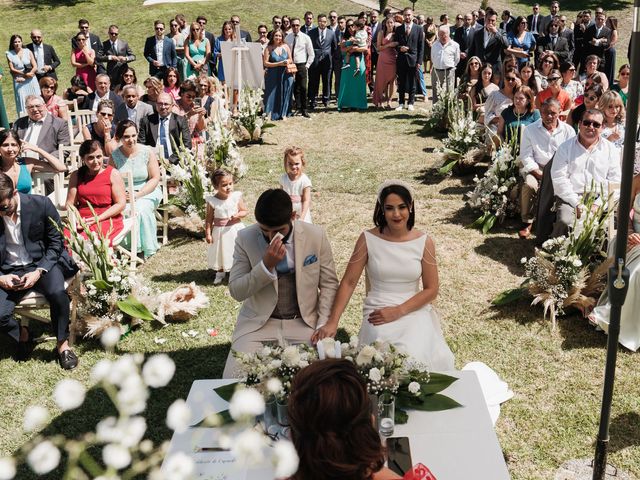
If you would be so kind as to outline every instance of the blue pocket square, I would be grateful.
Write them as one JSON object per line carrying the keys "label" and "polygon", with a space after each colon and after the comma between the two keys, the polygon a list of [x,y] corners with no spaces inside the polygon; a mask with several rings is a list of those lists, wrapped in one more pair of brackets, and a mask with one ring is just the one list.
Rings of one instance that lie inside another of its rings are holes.
{"label": "blue pocket square", "polygon": [[318,259],[316,255],[314,254],[307,256],[304,261],[303,266],[307,266],[312,264],[318,261]]}

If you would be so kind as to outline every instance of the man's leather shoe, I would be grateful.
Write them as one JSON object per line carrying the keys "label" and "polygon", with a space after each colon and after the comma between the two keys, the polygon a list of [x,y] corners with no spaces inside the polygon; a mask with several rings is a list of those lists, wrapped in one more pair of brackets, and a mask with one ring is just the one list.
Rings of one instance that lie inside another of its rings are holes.
{"label": "man's leather shoe", "polygon": [[302,116],[306,118],[310,118],[310,116],[308,112],[304,111],[303,113],[302,111]]}
{"label": "man's leather shoe", "polygon": [[518,232],[519,237],[523,239],[527,239],[530,238],[531,234],[532,224],[525,224],[522,229]]}
{"label": "man's leather shoe", "polygon": [[56,356],[61,367],[66,370],[71,370],[75,368],[78,364],[78,358],[74,352],[70,349],[66,350],[59,354],[57,347],[53,350]]}

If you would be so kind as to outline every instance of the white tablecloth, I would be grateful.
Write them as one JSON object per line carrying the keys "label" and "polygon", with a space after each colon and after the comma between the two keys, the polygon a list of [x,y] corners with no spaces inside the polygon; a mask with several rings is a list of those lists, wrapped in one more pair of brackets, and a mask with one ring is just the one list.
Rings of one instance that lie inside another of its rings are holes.
{"label": "white tablecloth", "polygon": [[[442,393],[458,401],[463,407],[445,411],[435,412],[409,411],[409,423],[395,427],[394,437],[409,436],[413,464],[421,462],[431,470],[438,480],[505,480],[510,478],[482,393],[476,374],[472,371],[449,372],[460,378]],[[167,457],[179,451],[187,453],[195,460],[198,473],[195,478],[224,478],[228,480],[270,480],[274,477],[271,469],[246,471],[235,466],[231,455],[227,452],[195,452],[196,447],[217,445],[218,430],[211,428],[191,428],[182,434],[173,434]],[[226,409],[228,405],[212,389],[236,380],[198,380],[193,383],[186,402],[192,411],[192,424],[196,424],[208,414]]]}

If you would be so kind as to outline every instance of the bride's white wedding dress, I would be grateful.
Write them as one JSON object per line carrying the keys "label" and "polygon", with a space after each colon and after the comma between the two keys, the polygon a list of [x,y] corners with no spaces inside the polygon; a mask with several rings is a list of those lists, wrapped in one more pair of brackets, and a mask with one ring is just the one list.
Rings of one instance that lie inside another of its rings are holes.
{"label": "bride's white wedding dress", "polygon": [[376,326],[371,324],[368,320],[369,315],[375,310],[385,307],[396,306],[403,303],[421,290],[422,272],[422,260],[425,248],[426,234],[412,240],[403,242],[392,242],[365,231],[368,256],[366,271],[369,289],[363,305],[363,321],[359,335],[360,343],[372,343],[377,340],[387,341],[403,350],[414,359],[427,365],[430,370],[435,371],[454,370],[454,357],[443,336],[438,315],[434,308],[428,304],[392,322]]}

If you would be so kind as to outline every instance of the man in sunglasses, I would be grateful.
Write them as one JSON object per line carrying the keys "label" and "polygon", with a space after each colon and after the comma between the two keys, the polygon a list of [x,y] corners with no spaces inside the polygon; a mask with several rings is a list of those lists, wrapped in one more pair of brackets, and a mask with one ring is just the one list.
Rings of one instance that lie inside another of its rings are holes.
{"label": "man in sunglasses", "polygon": [[177,58],[174,41],[169,38],[165,37],[165,23],[157,19],[154,24],[155,35],[147,38],[145,42],[144,51],[144,57],[149,63],[149,74],[162,79],[168,67],[177,67]]}
{"label": "man in sunglasses", "polygon": [[60,226],[60,217],[52,202],[45,196],[19,194],[10,177],[0,172],[0,331],[10,337],[15,343],[15,352],[14,357],[18,362],[27,360],[33,348],[33,342],[29,330],[17,322],[14,316],[15,305],[27,294],[33,290],[44,295],[50,305],[51,323],[57,342],[54,353],[62,368],[69,370],[77,366],[78,358],[68,345],[69,329],[70,301],[64,286],[64,280],[74,276],[79,269],[65,250],[63,234],[53,225],[53,221]]}
{"label": "man in sunglasses", "polygon": [[26,48],[32,51],[37,64],[36,76],[39,82],[40,78],[49,77],[57,80],[57,76],[55,70],[61,63],[55,51],[54,47],[43,42],[43,35],[41,31],[37,29],[33,29],[30,34],[32,42],[26,45]]}
{"label": "man in sunglasses", "polygon": [[588,109],[584,114],[580,123],[578,136],[563,143],[559,146],[552,161],[550,172],[555,198],[556,218],[551,236],[553,238],[568,234],[569,230],[576,218],[580,218],[584,211],[584,206],[581,202],[583,193],[595,184],[596,194],[604,191],[604,198],[600,197],[599,201],[605,201],[609,182],[619,183],[621,178],[620,159],[620,153],[613,144],[607,140],[600,137],[604,116],[600,110],[594,109]]}
{"label": "man in sunglasses", "polygon": [[122,74],[127,68],[127,63],[135,61],[136,57],[129,45],[128,42],[119,37],[119,29],[117,25],[109,25],[108,32],[109,39],[102,43],[102,51],[100,55],[96,57],[99,62],[106,62],[106,72],[111,81],[111,85],[114,86],[119,82]]}

